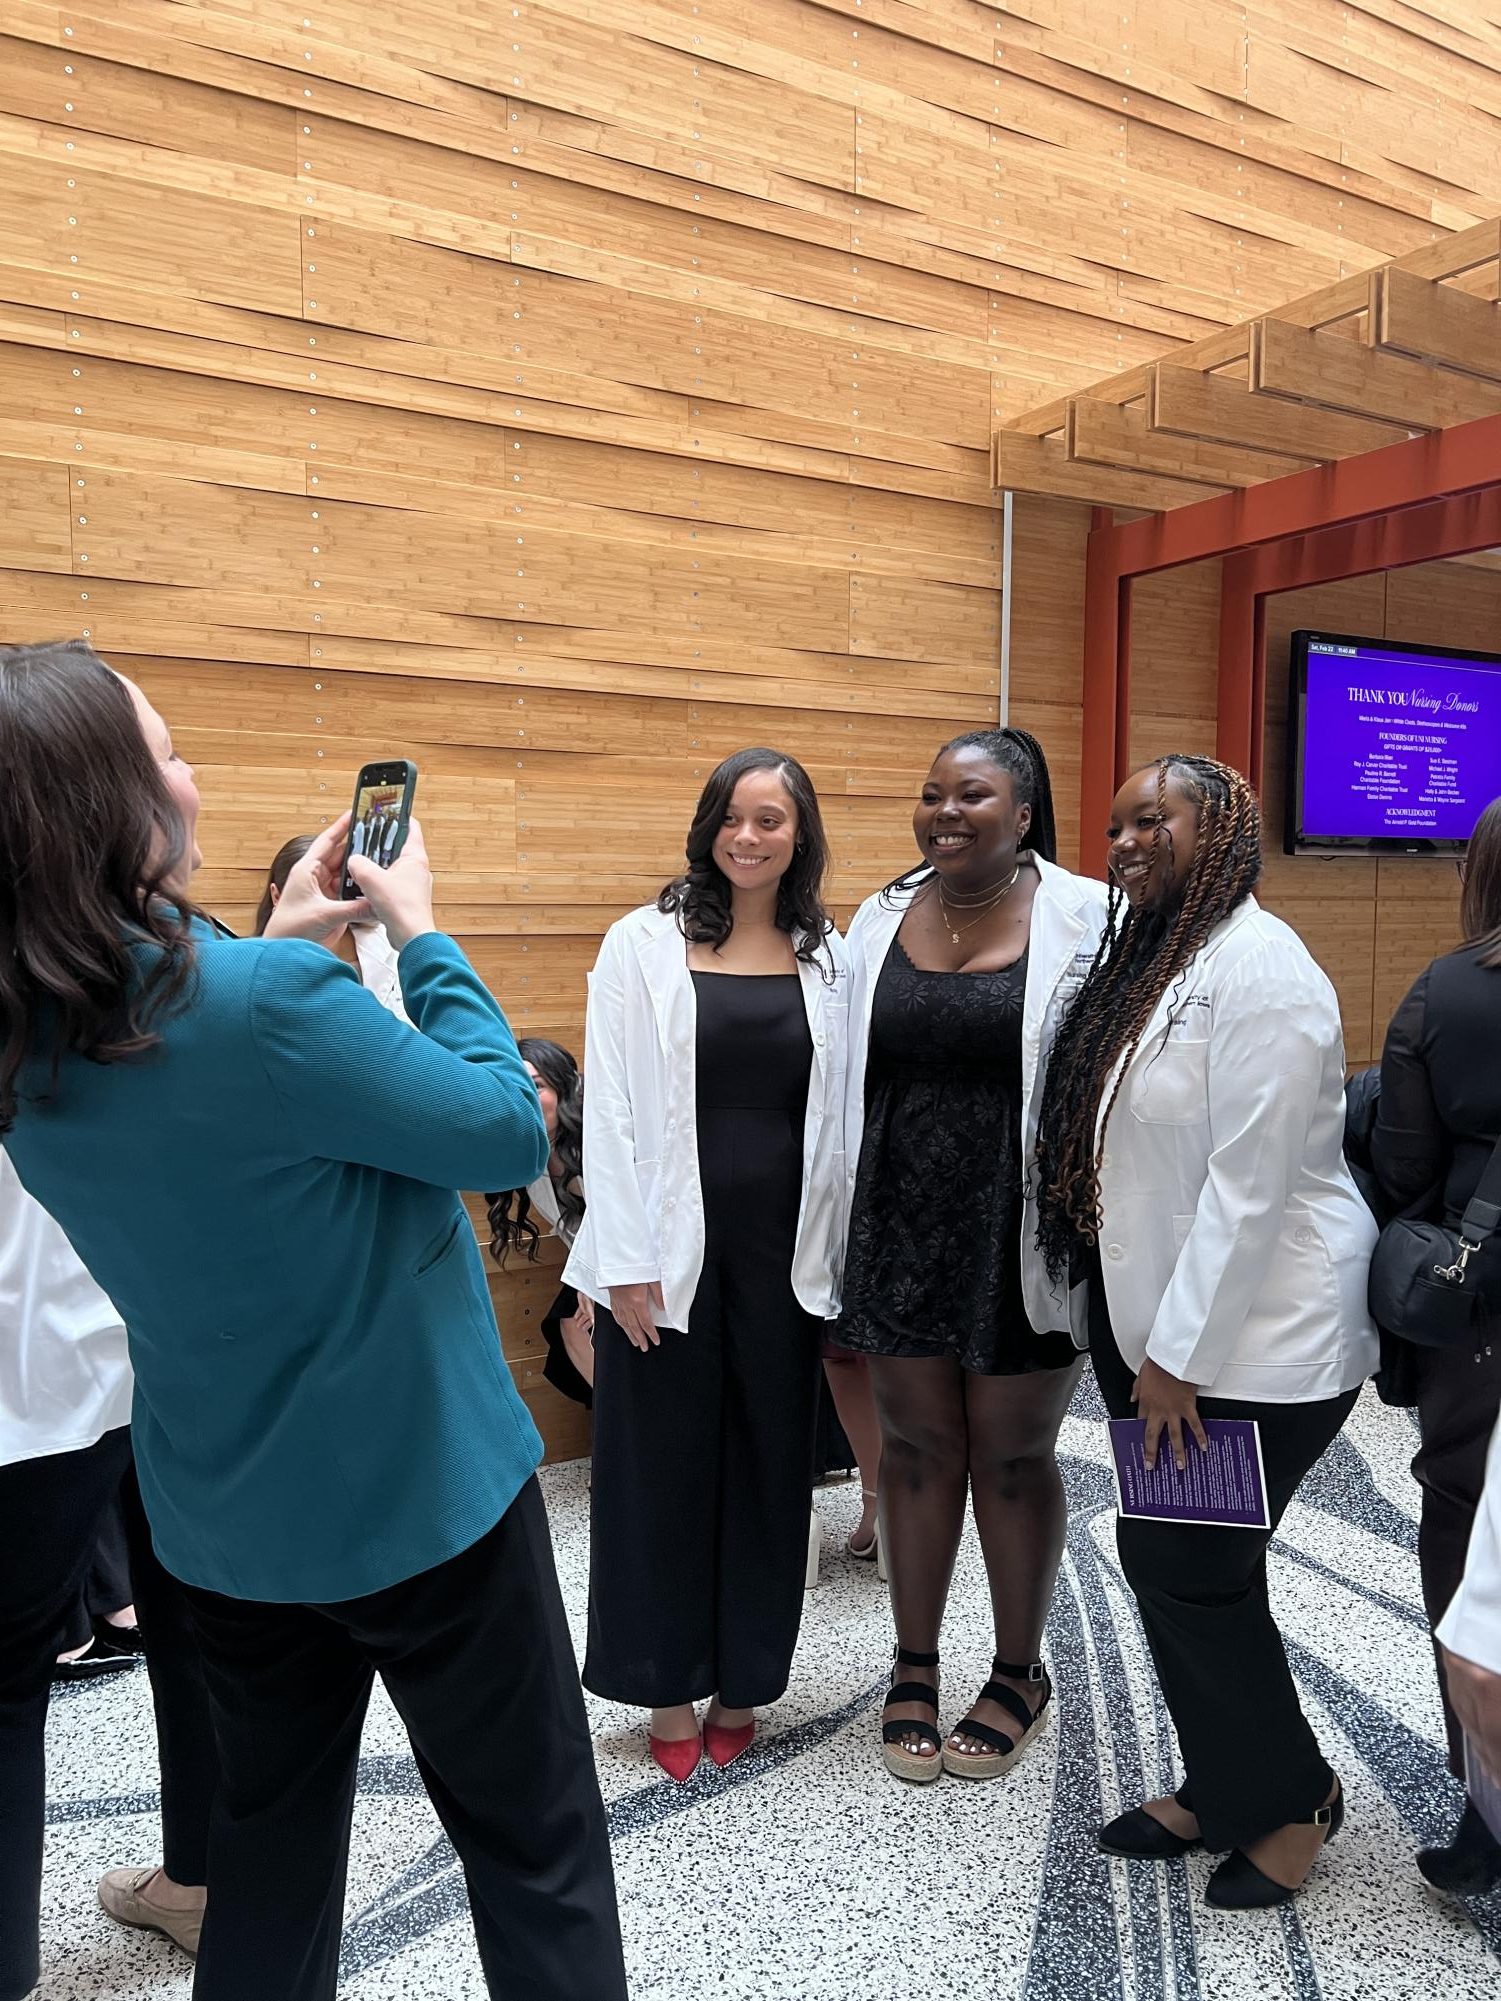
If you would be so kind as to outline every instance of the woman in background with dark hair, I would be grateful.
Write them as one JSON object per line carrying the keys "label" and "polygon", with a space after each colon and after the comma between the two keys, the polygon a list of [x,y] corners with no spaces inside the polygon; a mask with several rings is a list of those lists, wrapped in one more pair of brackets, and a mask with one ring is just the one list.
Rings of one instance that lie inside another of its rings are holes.
{"label": "woman in background with dark hair", "polygon": [[1225,1855],[1205,1886],[1217,1908],[1265,1908],[1290,1899],[1343,1818],[1342,1791],[1305,1717],[1267,1594],[1266,1548],[1303,1478],[1337,1435],[1378,1357],[1365,1299],[1376,1225],[1344,1162],[1345,1070],[1338,998],[1299,936],[1254,899],[1262,868],[1260,806],[1242,775],[1203,756],[1169,755],[1128,778],[1114,799],[1108,860],[1115,888],[1104,946],[1057,1033],[1038,1127],[1039,1245],[1053,1280],[1087,1279],[1089,1341],[1098,1383],[1111,1418],[1143,1420],[1147,1468],[1163,1449],[1186,1466],[1185,1431],[1205,1446],[1204,1418],[1258,1426],[1268,1528],[1119,1517],[1116,1540],[1187,1772],[1178,1792],[1133,1806],[1099,1831],[1105,1853],[1166,1861],[1200,1847]]}
{"label": "woman in background with dark hair", "polygon": [[[801,765],[774,750],[746,749],[725,760],[706,782],[687,838],[687,871],[608,931],[589,983],[584,1122],[587,1211],[564,1276],[597,1303],[589,1636],[583,1682],[601,1697],[651,1708],[651,1755],[677,1781],[688,1778],[704,1750],[725,1765],[752,1741],[755,1709],[784,1692],[802,1610],[821,1325],[836,1309],[844,1188],[842,1119],[846,988],[844,949],[822,902],[828,852],[816,795]],[[712,1697],[701,1735],[694,1703]]]}
{"label": "woman in background with dark hair", "polygon": [[[1462,866],[1461,947],[1434,960],[1418,978],[1394,1016],[1386,1038],[1372,1156],[1381,1190],[1395,1212],[1427,1202],[1427,1213],[1457,1228],[1501,1133],[1501,803],[1500,798],[1489,805],[1474,828]],[[1501,1407],[1501,1302],[1491,1300],[1476,1320],[1474,1344],[1459,1348],[1409,1347],[1421,1444],[1411,1468],[1422,1492],[1418,1558],[1429,1623],[1439,1623],[1460,1583],[1485,1476],[1488,1443]],[[1501,1849],[1474,1805],[1468,1803],[1449,1847],[1421,1850],[1417,1866],[1436,1888],[1476,1895],[1501,1880]],[[1464,1777],[1462,1733],[1451,1706],[1441,1655],[1437,1656],[1451,1771]]]}
{"label": "woman in background with dark hair", "polygon": [[[355,970],[361,981],[396,1019],[407,1021],[398,969],[398,955],[382,925],[368,917],[347,925],[328,941],[327,948]],[[314,843],[314,836],[300,835],[287,840],[272,861],[254,923],[254,935],[264,935],[294,867],[304,858]]]}
{"label": "woman in background with dark hair", "polygon": [[[1091,965],[1104,917],[1103,887],[1058,868],[1050,779],[1041,747],[1024,731],[1005,729],[960,735],[937,753],[912,816],[921,863],[861,906],[850,932],[851,1009],[845,1138],[855,1175],[838,1343],[868,1357],[882,1433],[880,1516],[898,1643],[882,1728],[883,1760],[902,1779],[999,1776],[1034,1737],[1051,1692],[1039,1649],[1063,1544],[1066,1510],[1054,1445],[1080,1368],[1061,1288],[1049,1289],[1033,1255],[1028,1170],[1039,1088],[1056,1019]],[[945,1743],[937,1727],[940,1628],[970,1494],[992,1593],[996,1655],[990,1679]]]}
{"label": "woman in background with dark hair", "polygon": [[[546,1170],[526,1188],[487,1195],[491,1256],[503,1269],[513,1252],[536,1264],[541,1236],[537,1218],[566,1249],[571,1248],[583,1219],[582,1154],[583,1083],[575,1058],[558,1043],[538,1036],[518,1039],[518,1050],[536,1087],[552,1149]],[[565,1283],[540,1323],[549,1350],[543,1374],[558,1392],[587,1407],[592,1406],[594,1303]]]}

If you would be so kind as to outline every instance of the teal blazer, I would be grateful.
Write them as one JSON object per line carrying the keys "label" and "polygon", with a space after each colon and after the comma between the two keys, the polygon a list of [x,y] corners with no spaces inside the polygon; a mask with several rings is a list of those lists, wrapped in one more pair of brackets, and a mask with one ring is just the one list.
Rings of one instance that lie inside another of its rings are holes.
{"label": "teal blazer", "polygon": [[180,1580],[232,1597],[279,1602],[337,1602],[384,1588],[462,1552],[495,1525],[539,1461],[542,1445],[505,1364],[475,1236],[456,1191],[524,1187],[545,1169],[549,1148],[538,1099],[503,1013],[453,941],[440,933],[418,937],[399,955],[399,976],[413,1030],[387,1013],[343,961],[311,943],[221,937],[197,924],[197,986],[185,1010],[158,1023],[163,1043],[143,1061],[105,1065],[65,1055],[55,1092],[40,1061],[25,1074],[26,1099],[5,1143],[23,1183],[56,1218],[125,1321],[137,1381],[131,1434],[159,1557]]}

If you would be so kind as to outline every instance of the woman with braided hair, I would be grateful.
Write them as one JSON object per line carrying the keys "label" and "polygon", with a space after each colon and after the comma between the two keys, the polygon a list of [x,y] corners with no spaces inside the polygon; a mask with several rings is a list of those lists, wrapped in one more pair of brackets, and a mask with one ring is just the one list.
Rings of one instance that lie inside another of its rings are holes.
{"label": "woman with braided hair", "polygon": [[[844,1138],[853,1184],[838,1344],[867,1358],[881,1429],[880,1518],[896,1627],[896,1665],[882,1723],[883,1760],[897,1778],[999,1777],[1040,1733],[1051,1692],[1040,1643],[1063,1546],[1066,1504],[1054,1453],[1057,1434],[1080,1370],[1063,1288],[1049,1286],[1035,1251],[1026,1172],[1047,1048],[1065,1004],[1093,961],[1106,910],[1102,887],[1058,868],[1050,780],[1040,746],[1024,732],[1005,728],[957,737],[937,754],[912,817],[921,863],[864,904],[850,929],[851,995]],[[991,1587],[996,1654],[989,1680],[945,1741],[937,1728],[939,1631],[970,1495]]]}
{"label": "woman with braided hair", "polygon": [[1111,913],[1102,947],[1057,1036],[1043,1101],[1037,1147],[1040,1250],[1053,1281],[1088,1279],[1088,1339],[1110,1415],[1145,1419],[1147,1465],[1165,1445],[1183,1466],[1186,1431],[1204,1444],[1203,1418],[1254,1419],[1261,1435],[1269,1530],[1120,1518],[1116,1535],[1186,1770],[1182,1789],[1124,1812],[1100,1832],[1106,1853],[1165,1860],[1199,1847],[1230,1852],[1208,1879],[1207,1900],[1227,1909],[1271,1906],[1292,1896],[1343,1819],[1343,1794],[1305,1719],[1267,1596],[1266,1546],[1303,1478],[1338,1433],[1378,1357],[1365,1294],[1376,1227],[1343,1162],[1343,1041],[1334,990],[1294,932],[1259,907],[1261,813],[1252,790],[1237,772],[1203,757],[1170,755],[1135,773],[1117,793],[1110,830]]}

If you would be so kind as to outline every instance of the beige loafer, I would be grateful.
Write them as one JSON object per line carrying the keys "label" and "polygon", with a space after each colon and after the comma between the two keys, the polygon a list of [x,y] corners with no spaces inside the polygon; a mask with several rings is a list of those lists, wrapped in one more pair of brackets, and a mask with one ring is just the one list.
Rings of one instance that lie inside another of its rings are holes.
{"label": "beige loafer", "polygon": [[106,1872],[98,1886],[99,1901],[106,1914],[122,1925],[154,1931],[166,1937],[192,1958],[197,1956],[205,1906],[201,1902],[196,1910],[178,1910],[162,1904],[145,1893],[158,1876],[159,1868],[154,1865],[145,1868],[122,1868]]}

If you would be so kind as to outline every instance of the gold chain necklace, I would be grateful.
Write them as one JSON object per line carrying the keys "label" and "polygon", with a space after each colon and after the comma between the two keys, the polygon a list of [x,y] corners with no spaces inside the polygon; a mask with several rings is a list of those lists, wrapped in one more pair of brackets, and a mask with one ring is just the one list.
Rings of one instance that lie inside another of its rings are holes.
{"label": "gold chain necklace", "polygon": [[1014,887],[1020,875],[1021,867],[1019,862],[1011,876],[999,889],[991,895],[975,916],[962,926],[955,928],[941,880],[937,885],[937,893],[942,917],[954,945],[959,945],[965,933],[976,926],[999,905]]}

